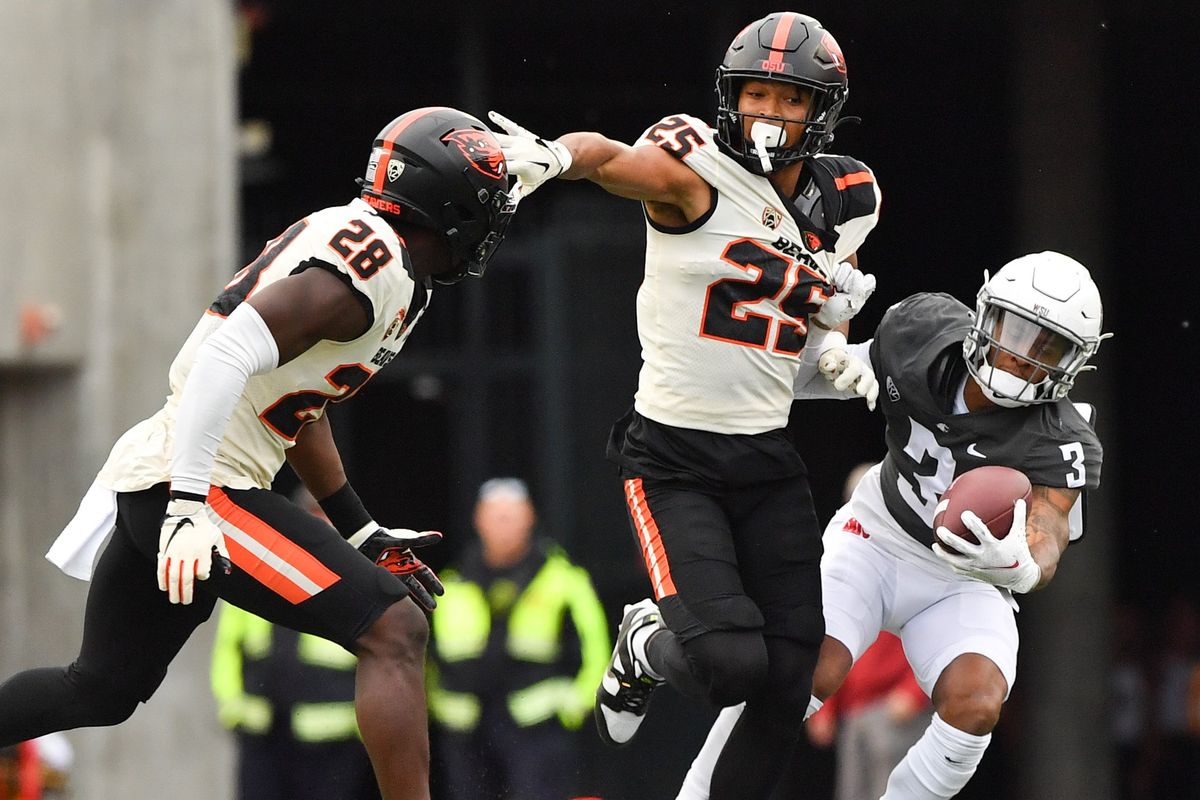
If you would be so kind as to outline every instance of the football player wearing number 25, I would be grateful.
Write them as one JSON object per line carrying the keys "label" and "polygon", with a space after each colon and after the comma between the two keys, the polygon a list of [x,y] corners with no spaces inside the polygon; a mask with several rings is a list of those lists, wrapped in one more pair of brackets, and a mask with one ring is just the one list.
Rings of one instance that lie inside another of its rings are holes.
{"label": "football player wearing number 25", "polygon": [[[68,666],[24,671],[0,685],[0,746],[63,729],[120,724],[158,689],[172,660],[197,626],[208,618],[218,597],[275,623],[337,642],[358,656],[355,712],[384,800],[428,800],[429,753],[423,676],[427,621],[442,584],[410,549],[436,543],[440,532],[385,528],[375,523],[349,484],[324,411],[328,403],[346,400],[397,354],[431,299],[433,285],[482,275],[516,207],[503,156],[490,129],[470,115],[448,108],[424,108],[400,116],[379,132],[356,200],[305,216],[269,243],[255,261],[236,274],[205,313],[170,367],[168,400],[158,413],[129,430],[116,444],[74,519],[46,555],[69,574],[91,580],[80,656]],[[285,458],[326,512],[330,526],[268,489]],[[93,569],[94,555],[115,525],[113,536]]]}
{"label": "football player wearing number 25", "polygon": [[[1057,252],[1043,252],[1020,257],[1003,266],[978,292],[975,312],[946,294],[917,294],[888,309],[871,341],[848,346],[849,353],[869,360],[883,387],[879,398],[886,421],[887,457],[868,472],[826,528],[822,573],[826,634],[816,670],[810,715],[841,685],[852,665],[885,629],[899,636],[920,685],[931,697],[936,712],[927,730],[890,774],[883,800],[930,800],[954,797],[976,772],[1015,678],[1018,643],[1014,596],[1048,585],[1069,542],[1082,536],[1082,490],[1098,486],[1103,451],[1091,424],[1092,407],[1070,401],[1067,394],[1103,340],[1101,297],[1085,266]],[[932,524],[941,496],[957,475],[986,464],[1022,470],[1033,485],[1029,504],[1017,499],[1009,531],[997,537],[973,511],[962,511],[962,523],[979,541],[974,544]],[[721,745],[743,711],[738,707],[723,710],[685,781],[679,800],[704,800]]]}
{"label": "football player wearing number 25", "polygon": [[629,517],[652,585],[653,598],[626,607],[610,666],[597,693],[596,719],[601,737],[612,745],[629,743],[642,722],[654,688],[663,683],[722,708],[745,701],[746,710],[722,750],[713,777],[713,798],[751,800],[768,796],[798,738],[823,631],[819,571],[821,540],[804,464],[785,432],[801,362],[825,360],[842,368],[831,388],[875,401],[875,382],[861,359],[849,360],[839,328],[858,311],[874,289],[874,279],[857,270],[856,252],[877,222],[880,197],[872,172],[855,158],[826,154],[847,95],[846,61],[834,37],[811,17],[785,11],[752,22],[735,37],[717,71],[717,128],[686,114],[667,115],[630,146],[588,131],[545,140],[493,111],[491,119],[507,132],[498,137],[523,197],[553,178],[590,180],[613,194],[642,202],[648,229],[644,279],[637,296],[637,315],[643,362],[633,409],[613,427],[608,453],[621,469]]}

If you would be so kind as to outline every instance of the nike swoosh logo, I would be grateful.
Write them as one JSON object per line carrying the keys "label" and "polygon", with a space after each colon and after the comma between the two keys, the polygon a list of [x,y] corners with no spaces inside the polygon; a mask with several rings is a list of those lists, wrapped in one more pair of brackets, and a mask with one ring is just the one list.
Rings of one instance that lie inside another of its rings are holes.
{"label": "nike swoosh logo", "polygon": [[978,458],[985,459],[988,457],[977,449],[977,443],[974,442],[967,446],[966,450],[967,454]]}
{"label": "nike swoosh logo", "polygon": [[184,518],[177,522],[162,549],[165,552],[176,535],[185,525],[191,527],[195,525],[190,518]]}
{"label": "nike swoosh logo", "polygon": [[987,570],[1003,570],[1019,568],[1020,564],[1019,560],[1015,560],[1012,564],[1005,566],[997,566],[987,567],[981,568]]}

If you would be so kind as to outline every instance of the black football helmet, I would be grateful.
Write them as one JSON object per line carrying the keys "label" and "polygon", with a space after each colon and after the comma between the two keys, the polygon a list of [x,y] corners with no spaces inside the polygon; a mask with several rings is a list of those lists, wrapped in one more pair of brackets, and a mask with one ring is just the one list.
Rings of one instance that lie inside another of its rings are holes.
{"label": "black football helmet", "polygon": [[752,144],[743,135],[742,117],[747,116],[779,122],[778,118],[741,114],[737,108],[742,81],[751,78],[795,83],[813,93],[801,141],[794,147],[771,147],[769,153],[772,168],[777,168],[812,156],[825,150],[834,139],[833,130],[848,93],[846,66],[840,47],[831,34],[814,18],[793,12],[777,12],[751,23],[735,37],[717,71],[718,116],[717,121],[717,139],[738,162],[756,174],[765,174]]}
{"label": "black football helmet", "polygon": [[468,275],[482,277],[488,262],[500,244],[517,204],[508,192],[509,178],[504,156],[490,129],[474,116],[452,108],[430,107],[413,110],[396,118],[377,134],[364,178],[359,180],[362,198],[385,217],[443,233],[448,244],[452,266],[448,272],[433,276],[438,283],[454,283]]}

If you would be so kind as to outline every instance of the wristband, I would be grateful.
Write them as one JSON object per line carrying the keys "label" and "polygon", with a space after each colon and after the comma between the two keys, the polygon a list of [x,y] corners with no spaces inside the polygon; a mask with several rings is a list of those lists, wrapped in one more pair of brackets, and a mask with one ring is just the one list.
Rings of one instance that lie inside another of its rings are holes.
{"label": "wristband", "polygon": [[372,518],[365,508],[360,498],[348,482],[339,489],[327,497],[317,502],[334,527],[343,537],[347,539],[366,525],[371,524]]}

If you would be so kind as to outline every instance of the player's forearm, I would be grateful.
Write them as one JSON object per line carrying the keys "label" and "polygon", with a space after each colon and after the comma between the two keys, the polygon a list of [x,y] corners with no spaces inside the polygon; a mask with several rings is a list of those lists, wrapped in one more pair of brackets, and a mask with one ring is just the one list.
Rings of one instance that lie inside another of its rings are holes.
{"label": "player's forearm", "polygon": [[1031,553],[1041,572],[1041,576],[1034,589],[1040,589],[1049,584],[1056,573],[1059,562],[1069,540],[1068,512],[1074,500],[1074,493],[1067,497],[1065,490],[1042,486],[1033,486],[1026,523],[1027,539]]}
{"label": "player's forearm", "polygon": [[568,180],[588,179],[596,181],[598,171],[626,151],[632,149],[627,145],[610,139],[596,132],[576,132],[566,134],[557,140],[570,150],[572,160],[570,168],[561,174],[560,178]]}
{"label": "player's forearm", "polygon": [[323,415],[320,419],[303,427],[294,446],[287,451],[286,456],[289,464],[315,499],[323,500],[333,494],[348,482],[327,415]]}

